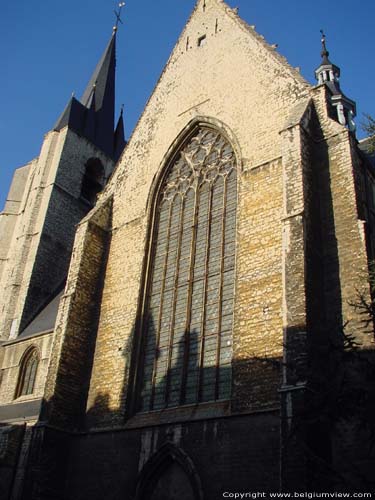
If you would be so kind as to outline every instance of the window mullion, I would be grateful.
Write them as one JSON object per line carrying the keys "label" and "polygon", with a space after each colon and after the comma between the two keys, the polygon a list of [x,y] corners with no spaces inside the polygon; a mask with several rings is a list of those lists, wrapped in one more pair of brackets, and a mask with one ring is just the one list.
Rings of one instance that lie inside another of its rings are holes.
{"label": "window mullion", "polygon": [[210,185],[209,192],[209,199],[207,219],[206,244],[206,251],[204,269],[203,292],[203,299],[201,321],[201,340],[200,344],[198,384],[198,403],[201,399],[202,393],[202,387],[204,364],[205,338],[205,332],[207,296],[208,272],[208,265],[209,261],[210,249],[211,221],[212,205],[213,192],[212,185]]}
{"label": "window mullion", "polygon": [[186,385],[188,372],[188,368],[190,345],[190,332],[191,316],[192,304],[193,282],[196,249],[197,231],[198,222],[199,192],[196,187],[195,192],[193,219],[193,232],[191,240],[190,251],[189,276],[188,295],[186,315],[185,332],[184,353],[182,373],[181,394],[181,404],[185,403],[186,391]]}
{"label": "window mullion", "polygon": [[163,265],[163,274],[161,287],[160,302],[156,332],[155,347],[155,353],[153,367],[152,379],[151,390],[150,405],[150,409],[153,409],[155,394],[155,383],[157,371],[158,356],[157,355],[158,350],[160,341],[160,337],[162,317],[164,298],[164,294],[167,268],[169,248],[170,239],[170,235],[172,220],[172,213],[173,203],[170,203],[169,207],[168,222],[168,226],[166,238],[166,250],[165,257]]}
{"label": "window mullion", "polygon": [[29,394],[29,389],[32,373],[32,362],[33,361],[29,360],[27,366],[27,370],[25,378],[25,382],[24,387],[25,385],[25,390],[24,394],[26,395]]}
{"label": "window mullion", "polygon": [[27,394],[31,394],[33,391],[35,381],[36,369],[36,360],[34,359],[32,359],[30,365],[29,377],[27,387]]}
{"label": "window mullion", "polygon": [[20,388],[19,395],[21,396],[25,395],[26,385],[27,376],[28,370],[28,365],[27,360],[26,360],[23,367],[22,368],[22,372],[20,380]]}
{"label": "window mullion", "polygon": [[221,233],[221,248],[220,271],[220,280],[218,310],[218,330],[217,341],[216,364],[215,391],[215,400],[219,399],[220,367],[221,339],[222,317],[222,304],[223,288],[224,268],[225,246],[225,233],[226,221],[227,199],[227,179],[225,176],[224,180],[223,197],[223,205]]}
{"label": "window mullion", "polygon": [[30,394],[29,393],[29,388],[31,376],[31,371],[32,365],[31,367],[32,360],[29,359],[27,362],[26,373],[25,371],[24,388],[24,395]]}
{"label": "window mullion", "polygon": [[179,270],[179,265],[181,250],[181,244],[183,227],[183,217],[185,202],[185,198],[184,196],[180,205],[179,220],[178,229],[179,227],[178,236],[177,249],[174,266],[175,270],[173,293],[172,309],[172,313],[170,326],[169,339],[168,358],[166,375],[165,398],[166,405],[168,405],[169,397],[170,376],[171,376],[173,348],[175,320],[176,309],[177,293]]}

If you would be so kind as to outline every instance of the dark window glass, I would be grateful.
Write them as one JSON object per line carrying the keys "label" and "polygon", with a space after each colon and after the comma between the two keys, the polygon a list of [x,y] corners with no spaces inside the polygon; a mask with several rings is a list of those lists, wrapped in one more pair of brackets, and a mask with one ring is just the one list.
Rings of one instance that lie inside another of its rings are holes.
{"label": "dark window glass", "polygon": [[33,394],[34,388],[39,360],[38,354],[36,349],[32,348],[25,354],[23,359],[21,363],[16,393],[16,397]]}
{"label": "dark window glass", "polygon": [[158,196],[145,318],[141,390],[139,411],[147,411],[182,405],[230,398],[231,385],[232,333],[234,286],[235,238],[237,195],[237,178],[235,154],[227,140],[217,131],[202,127],[182,149],[163,182]]}
{"label": "dark window glass", "polygon": [[82,180],[81,195],[84,199],[88,201],[94,205],[98,194],[103,188],[104,182],[104,169],[99,159],[95,159],[88,162],[86,166],[85,173]]}

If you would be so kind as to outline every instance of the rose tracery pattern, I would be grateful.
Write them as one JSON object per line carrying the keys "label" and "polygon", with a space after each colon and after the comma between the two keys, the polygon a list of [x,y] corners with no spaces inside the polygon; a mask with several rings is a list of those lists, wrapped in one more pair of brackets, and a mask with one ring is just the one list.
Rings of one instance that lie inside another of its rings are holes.
{"label": "rose tracery pattern", "polygon": [[201,129],[198,133],[181,152],[163,187],[163,199],[171,199],[176,193],[185,194],[190,187],[196,188],[201,182],[214,182],[219,175],[226,176],[233,170],[235,163],[235,158],[233,150],[227,141],[219,133],[206,129]]}
{"label": "rose tracery pattern", "polygon": [[170,167],[160,189],[157,204],[148,290],[145,308],[144,349],[139,410],[146,411],[181,405],[229,398],[231,386],[232,330],[234,288],[235,232],[237,197],[236,159],[232,147],[222,133],[202,126],[182,149]]}

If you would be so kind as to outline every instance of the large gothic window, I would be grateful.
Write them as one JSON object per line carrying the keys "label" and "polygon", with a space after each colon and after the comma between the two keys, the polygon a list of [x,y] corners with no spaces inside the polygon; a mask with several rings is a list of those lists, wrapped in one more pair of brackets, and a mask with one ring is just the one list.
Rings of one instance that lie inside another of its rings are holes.
{"label": "large gothic window", "polygon": [[34,390],[35,383],[39,361],[38,353],[36,348],[30,348],[25,354],[21,362],[18,381],[15,396],[16,398],[21,396],[33,394]]}
{"label": "large gothic window", "polygon": [[145,317],[143,355],[143,369],[141,383],[140,411],[147,411],[188,404],[226,399],[230,397],[231,383],[232,332],[234,289],[235,241],[237,186],[236,158],[232,147],[221,133],[202,126],[184,146],[172,164],[161,186],[157,200]]}

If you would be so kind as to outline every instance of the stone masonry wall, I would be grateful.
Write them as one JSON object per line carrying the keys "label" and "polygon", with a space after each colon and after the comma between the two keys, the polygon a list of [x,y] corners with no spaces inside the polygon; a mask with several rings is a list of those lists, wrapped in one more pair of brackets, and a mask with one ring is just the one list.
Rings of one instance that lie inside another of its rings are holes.
{"label": "stone masonry wall", "polygon": [[183,450],[192,461],[199,477],[204,500],[213,500],[220,499],[225,491],[278,491],[279,437],[279,421],[277,412],[269,415],[246,415],[229,419],[214,419],[206,421],[192,422],[139,429],[97,433],[76,437],[72,442],[65,496],[71,500],[76,500],[88,497],[94,500],[129,500],[134,499],[138,478],[143,469],[156,452],[166,445],[171,445]]}
{"label": "stone masonry wall", "polygon": [[[369,297],[369,288],[366,280],[367,270],[367,264],[366,245],[363,224],[359,219],[358,208],[358,195],[356,187],[357,175],[355,171],[356,160],[350,136],[349,131],[329,118],[326,111],[327,92],[324,86],[319,86],[314,91],[314,99],[322,129],[327,146],[327,157],[329,168],[329,179],[331,187],[332,221],[335,233],[339,274],[337,283],[340,288],[342,325],[349,321],[350,328],[358,337],[365,348],[371,345],[371,339],[363,331],[358,313],[352,305],[358,300],[358,293],[362,293],[364,297]],[[337,288],[328,285],[325,294],[328,305],[336,300],[338,292]],[[330,269],[336,272],[337,266],[330,266],[330,252],[327,248],[328,266],[327,270],[329,278]],[[330,319],[335,322],[335,317]],[[337,314],[332,308],[333,314]]]}
{"label": "stone masonry wall", "polygon": [[3,211],[0,214],[0,284],[1,282],[2,276],[6,263],[11,256],[9,254],[9,249],[16,223],[22,209],[22,202],[28,177],[32,168],[32,161],[31,163],[22,167],[17,169],[14,174],[11,185]]}
{"label": "stone masonry wall", "polygon": [[[108,425],[107,418],[122,420],[124,415],[133,335],[136,329],[141,298],[142,274],[147,261],[148,230],[153,208],[153,196],[158,177],[167,164],[180,132],[200,121],[219,127],[229,138],[236,152],[240,168],[237,248],[238,252],[234,342],[235,401],[232,406],[238,411],[271,408],[278,404],[276,390],[280,374],[261,359],[278,359],[282,354],[282,301],[281,238],[282,195],[281,146],[279,134],[294,104],[307,96],[309,85],[273,51],[251,28],[244,25],[237,15],[220,1],[209,0],[203,10],[203,2],[199,2],[194,13],[181,37],[110,182],[102,197],[114,193],[113,227],[88,405],[89,410],[96,401],[105,400],[104,408],[110,408],[111,417],[102,411],[103,425]],[[261,372],[265,382],[260,387],[251,375]],[[205,34],[207,41],[204,46],[198,46],[197,39]],[[267,298],[259,305],[258,298],[267,294]],[[247,387],[246,396],[241,387]],[[105,371],[107,378],[100,376]]]}
{"label": "stone masonry wall", "polygon": [[96,219],[89,221],[82,221],[76,234],[76,243],[69,274],[69,281],[61,301],[55,332],[53,350],[44,397],[45,403],[42,415],[43,420],[47,419],[55,425],[67,426],[71,429],[80,425],[86,402],[89,379],[92,363],[92,357],[95,344],[99,311],[97,305],[101,298],[102,282],[106,261],[109,234],[107,228],[110,223],[111,208],[109,203],[104,209],[96,213]]}
{"label": "stone masonry wall", "polygon": [[280,384],[280,371],[278,367],[283,355],[282,324],[282,262],[281,257],[283,180],[281,159],[253,168],[246,169],[243,173],[240,186],[237,246],[237,277],[236,284],[233,365],[233,411],[255,410],[278,407],[279,397],[277,390]]}
{"label": "stone masonry wall", "polygon": [[7,263],[1,286],[4,290],[0,305],[4,312],[0,321],[0,333],[4,338],[8,338],[12,324],[12,335],[16,336],[40,310],[66,277],[76,225],[92,207],[79,197],[86,163],[90,158],[99,158],[104,166],[106,179],[111,174],[114,163],[88,141],[80,137],[66,128],[59,132],[50,132],[46,137],[37,163],[33,164],[33,170],[30,174],[22,202],[22,215],[18,219],[8,253],[13,256]]}

